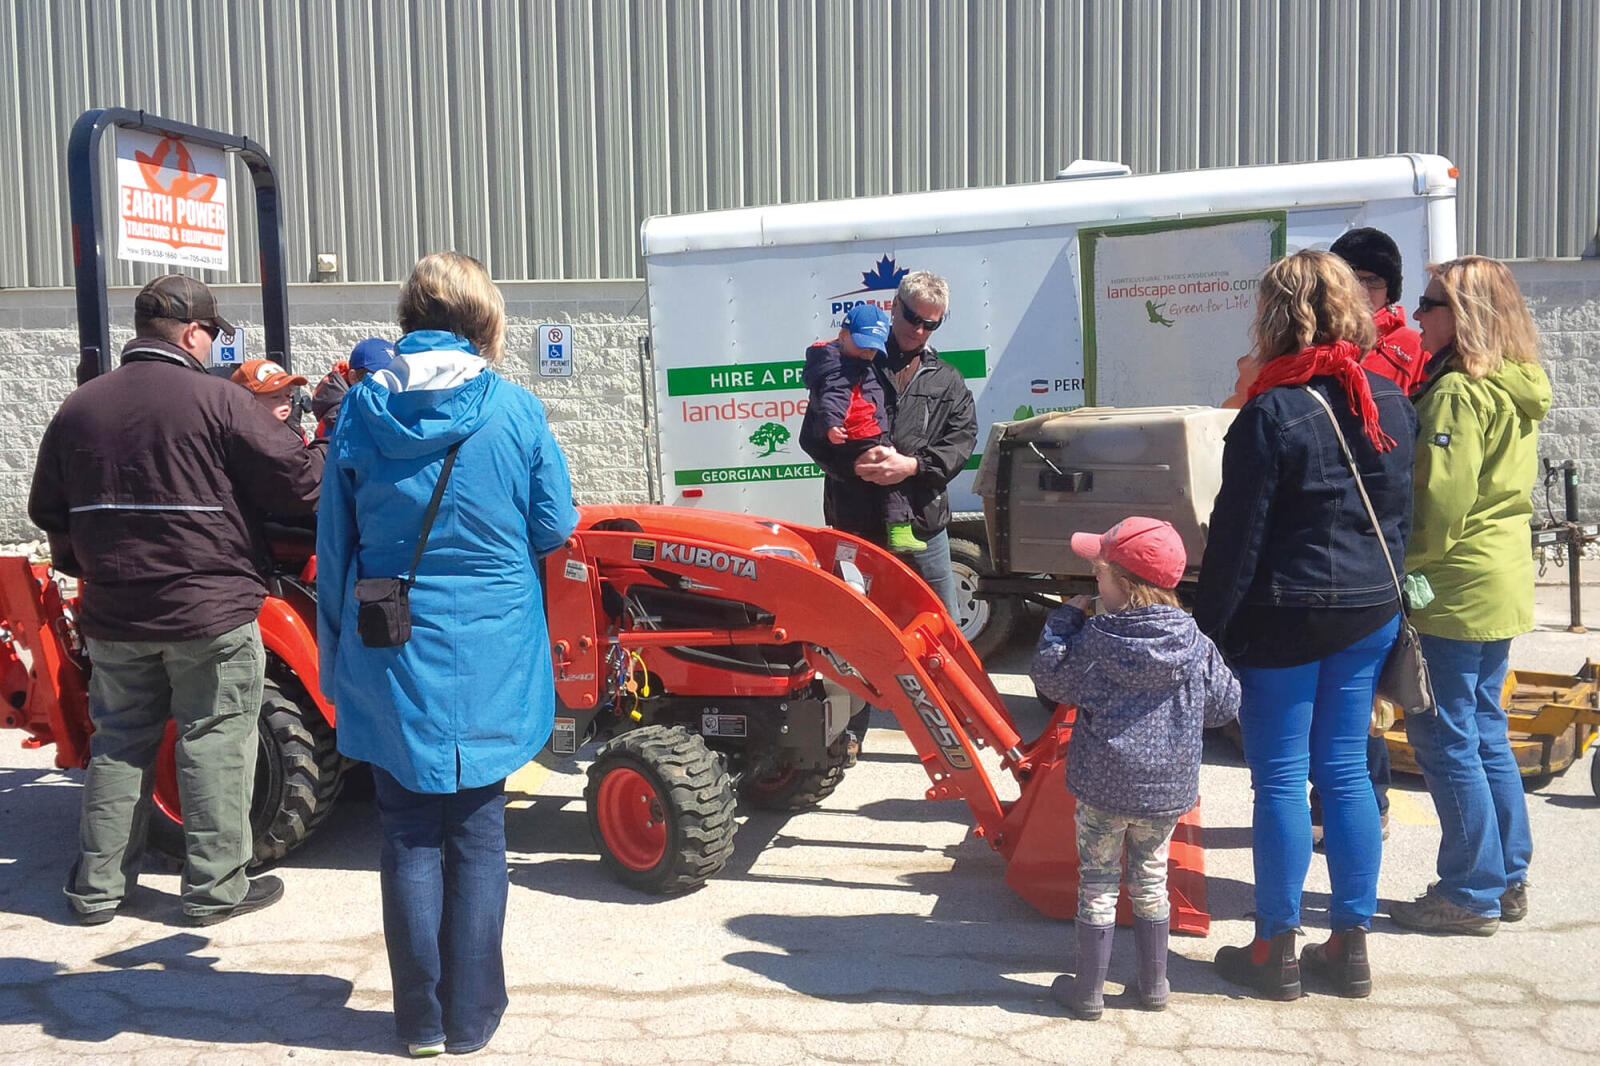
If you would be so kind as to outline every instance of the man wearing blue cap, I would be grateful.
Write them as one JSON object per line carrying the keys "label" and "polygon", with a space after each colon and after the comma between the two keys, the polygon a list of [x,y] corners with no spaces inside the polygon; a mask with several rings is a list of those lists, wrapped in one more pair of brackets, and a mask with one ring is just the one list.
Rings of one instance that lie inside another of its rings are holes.
{"label": "man wearing blue cap", "polygon": [[[888,312],[865,302],[848,310],[836,340],[814,344],[807,351],[802,380],[811,394],[801,432],[801,446],[821,463],[820,450],[835,462],[822,464],[829,469],[848,465],[874,446],[888,444],[892,413],[886,401],[885,379],[873,362],[886,351],[892,323]],[[911,503],[902,485],[875,486],[889,549],[900,554],[923,551],[928,545],[913,533]]]}

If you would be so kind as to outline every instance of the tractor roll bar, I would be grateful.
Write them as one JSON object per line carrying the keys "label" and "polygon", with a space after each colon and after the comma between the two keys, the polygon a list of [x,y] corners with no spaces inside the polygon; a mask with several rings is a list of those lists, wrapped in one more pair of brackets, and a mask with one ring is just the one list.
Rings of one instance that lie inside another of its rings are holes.
{"label": "tractor roll bar", "polygon": [[267,152],[252,139],[154,116],[140,109],[102,108],[85,111],[73,125],[67,151],[67,162],[80,350],[77,380],[79,385],[113,368],[100,209],[102,185],[98,164],[100,140],[110,126],[154,132],[238,153],[249,169],[254,187],[259,240],[265,355],[291,369],[288,325],[283,223],[277,179]]}

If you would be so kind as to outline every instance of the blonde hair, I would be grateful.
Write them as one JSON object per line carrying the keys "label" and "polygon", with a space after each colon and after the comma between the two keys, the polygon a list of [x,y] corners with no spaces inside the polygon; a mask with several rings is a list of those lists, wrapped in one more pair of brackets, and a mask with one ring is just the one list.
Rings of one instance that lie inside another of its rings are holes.
{"label": "blonde hair", "polygon": [[1106,567],[1117,584],[1128,595],[1124,610],[1163,605],[1181,608],[1181,603],[1175,591],[1146,581],[1119,564],[1107,561],[1100,564]]}
{"label": "blonde hair", "polygon": [[1365,353],[1377,342],[1372,312],[1354,272],[1342,259],[1327,252],[1305,250],[1279,260],[1264,272],[1258,284],[1258,313],[1252,325],[1253,354],[1259,364],[1309,348],[1349,340]]}
{"label": "blonde hair", "polygon": [[949,299],[949,287],[946,279],[927,271],[916,271],[907,275],[901,280],[896,297],[903,302],[909,299],[924,303],[935,303],[942,309],[948,309]]}
{"label": "blonde hair", "polygon": [[1428,266],[1428,273],[1439,280],[1454,318],[1456,358],[1465,372],[1475,380],[1496,373],[1506,360],[1518,363],[1538,362],[1538,342],[1533,320],[1513,275],[1503,263],[1483,256],[1468,256]]}
{"label": "blonde hair", "polygon": [[397,311],[399,326],[406,332],[429,329],[444,330],[464,336],[477,348],[478,354],[494,365],[502,359],[506,322],[503,297],[480,262],[470,256],[457,252],[441,252],[423,256],[401,288]]}

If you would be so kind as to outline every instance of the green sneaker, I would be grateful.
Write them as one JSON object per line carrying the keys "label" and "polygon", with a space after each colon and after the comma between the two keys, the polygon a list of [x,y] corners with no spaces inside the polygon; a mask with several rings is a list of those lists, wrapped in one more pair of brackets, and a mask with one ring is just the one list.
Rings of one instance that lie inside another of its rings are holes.
{"label": "green sneaker", "polygon": [[888,546],[893,552],[903,554],[918,552],[927,548],[927,543],[917,538],[914,533],[910,522],[895,522],[887,524],[887,538]]}

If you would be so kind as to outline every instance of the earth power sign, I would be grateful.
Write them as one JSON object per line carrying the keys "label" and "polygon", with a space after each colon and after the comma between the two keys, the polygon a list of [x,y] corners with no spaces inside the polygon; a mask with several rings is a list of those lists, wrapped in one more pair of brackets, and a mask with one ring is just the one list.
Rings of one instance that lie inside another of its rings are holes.
{"label": "earth power sign", "polygon": [[229,250],[228,186],[225,156],[220,149],[189,143],[177,137],[122,130],[117,134],[117,208],[119,220],[118,257],[124,260],[215,270],[227,270]]}

